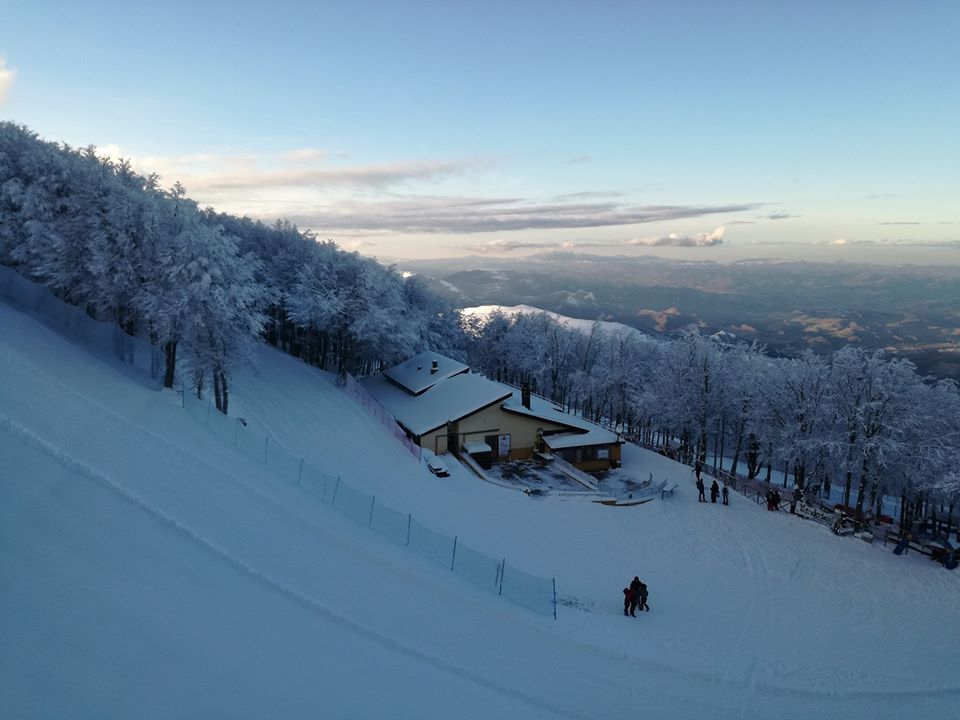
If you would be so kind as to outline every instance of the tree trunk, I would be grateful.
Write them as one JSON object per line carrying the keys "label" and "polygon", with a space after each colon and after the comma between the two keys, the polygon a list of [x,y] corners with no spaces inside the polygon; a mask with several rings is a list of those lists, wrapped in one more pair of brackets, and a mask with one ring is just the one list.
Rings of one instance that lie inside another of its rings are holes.
{"label": "tree trunk", "polygon": [[172,388],[174,383],[176,359],[177,342],[172,340],[164,344],[165,363],[164,378],[163,386],[167,388]]}
{"label": "tree trunk", "polygon": [[227,377],[225,372],[221,370],[219,373],[222,398],[222,411],[225,416],[228,412],[228,401],[229,397]]}

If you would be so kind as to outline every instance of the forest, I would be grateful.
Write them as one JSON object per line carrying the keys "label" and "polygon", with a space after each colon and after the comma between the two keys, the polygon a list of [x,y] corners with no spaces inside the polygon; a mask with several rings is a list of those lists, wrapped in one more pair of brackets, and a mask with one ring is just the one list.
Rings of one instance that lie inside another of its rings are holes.
{"label": "forest", "polygon": [[465,318],[428,289],[417,276],[408,276],[280,220],[272,225],[200,208],[179,184],[164,190],[157,175],[138,175],[127,161],[114,162],[99,155],[94,146],[78,149],[43,140],[24,126],[0,122],[0,260],[100,320],[109,321],[163,350],[163,385],[172,388],[177,378],[200,397],[211,393],[218,409],[227,413],[232,369],[249,361],[256,343],[265,342],[318,367],[343,375],[372,373],[425,349],[461,358],[493,379],[529,388],[569,410],[616,427],[649,446],[665,449],[687,463],[712,461],[728,472],[769,479],[776,469],[802,489],[842,486],[844,505],[882,515],[884,497],[901,497],[906,511],[900,521],[939,507],[952,519],[960,491],[960,396],[956,382],[924,378],[908,361],[851,345],[831,354],[806,353],[796,358],[771,357],[762,346],[688,332],[667,341],[656,341],[638,332],[576,331],[542,313]]}
{"label": "forest", "polygon": [[161,188],[157,175],[140,176],[127,161],[114,162],[99,155],[93,146],[80,149],[44,141],[26,127],[0,122],[0,262],[45,285],[63,300],[85,308],[95,319],[117,323],[129,334],[147,338],[164,353],[163,383],[170,388],[178,376],[200,396],[212,391],[218,410],[228,412],[230,369],[249,360],[254,344],[262,340],[321,368],[341,373],[368,373],[427,348],[456,354],[463,338],[459,315],[426,289],[418,277],[402,277],[396,269],[339,248],[283,221],[271,225],[199,208],[179,183],[168,189]]}
{"label": "forest", "polygon": [[569,327],[545,314],[521,314],[509,317],[497,311],[488,316],[467,318],[471,363],[489,376],[516,385],[524,385],[571,411],[621,429],[645,445],[665,450],[687,464],[711,462],[730,474],[770,480],[773,470],[806,493],[839,485],[843,505],[853,508],[858,519],[867,511],[882,515],[884,498],[901,497],[902,523],[935,511],[952,521],[960,490],[960,397],[956,381],[923,378],[909,361],[851,345],[826,356],[807,351],[798,358],[770,357],[762,346],[733,340],[723,334],[704,336],[692,331],[663,342],[637,332],[609,332],[596,323],[589,334]]}

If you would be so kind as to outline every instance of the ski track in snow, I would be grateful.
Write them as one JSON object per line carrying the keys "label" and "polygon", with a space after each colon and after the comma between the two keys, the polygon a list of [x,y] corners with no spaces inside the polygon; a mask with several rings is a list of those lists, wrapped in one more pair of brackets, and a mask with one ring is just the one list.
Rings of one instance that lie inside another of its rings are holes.
{"label": "ski track in snow", "polygon": [[72,457],[54,445],[0,414],[0,430],[16,436],[19,441],[42,452],[72,472],[93,482],[147,514],[154,520],[171,529],[223,562],[229,565],[253,581],[266,587],[303,607],[326,621],[337,624],[367,638],[392,651],[456,675],[504,695],[564,717],[582,719],[590,717],[505,686],[470,670],[452,664],[416,648],[404,644],[338,613],[245,562],[173,517],[147,502],[112,479]]}

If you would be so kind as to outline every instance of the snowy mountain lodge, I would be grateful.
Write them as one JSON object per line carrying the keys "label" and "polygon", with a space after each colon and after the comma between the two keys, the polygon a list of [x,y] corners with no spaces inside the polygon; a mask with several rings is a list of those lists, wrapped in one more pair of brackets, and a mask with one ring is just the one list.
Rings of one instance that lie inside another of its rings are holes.
{"label": "snowy mountain lodge", "polygon": [[549,401],[471,372],[467,365],[433,352],[424,352],[363,381],[363,385],[373,398],[392,414],[408,435],[422,447],[438,454],[467,452],[484,466],[502,459],[529,459],[536,452],[555,454],[584,471],[602,471],[619,464],[621,442],[616,434],[584,419],[564,412]]}

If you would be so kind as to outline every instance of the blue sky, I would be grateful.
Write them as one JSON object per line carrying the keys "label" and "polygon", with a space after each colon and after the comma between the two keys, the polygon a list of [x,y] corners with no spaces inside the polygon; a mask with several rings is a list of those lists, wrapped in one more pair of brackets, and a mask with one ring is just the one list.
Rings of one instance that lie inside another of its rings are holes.
{"label": "blue sky", "polygon": [[140,171],[158,171],[168,186],[179,179],[201,204],[267,219],[286,216],[349,248],[386,258],[479,254],[518,255],[545,249],[719,259],[762,256],[960,262],[960,2],[589,2],[111,3],[0,2],[0,116],[28,125],[48,139],[101,147],[104,153],[131,157]]}

